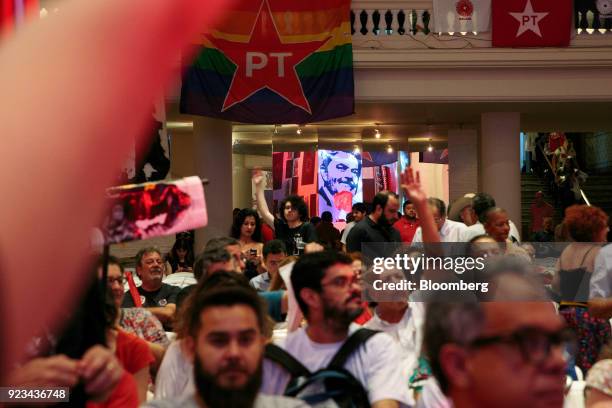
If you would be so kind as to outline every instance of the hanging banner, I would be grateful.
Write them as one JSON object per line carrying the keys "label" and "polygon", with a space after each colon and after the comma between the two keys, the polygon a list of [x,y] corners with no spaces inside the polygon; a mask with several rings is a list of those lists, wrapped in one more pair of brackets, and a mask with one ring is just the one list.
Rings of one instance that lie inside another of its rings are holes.
{"label": "hanging banner", "polygon": [[102,231],[105,244],[110,244],[174,234],[178,232],[202,227],[207,224],[207,212],[203,186],[200,178],[195,176],[168,182],[148,183],[122,186],[112,188],[107,191],[109,198],[113,200],[109,216],[104,220]]}
{"label": "hanging banner", "polygon": [[398,191],[397,169],[398,153],[378,152],[363,152],[363,197],[366,202],[371,202],[376,194],[381,191],[391,191],[397,193]]}
{"label": "hanging banner", "polygon": [[485,32],[490,31],[491,23],[491,0],[434,0],[433,8],[435,32],[443,33],[452,32]]}
{"label": "hanging banner", "polygon": [[497,47],[569,47],[573,25],[572,20],[573,0],[493,0],[492,7],[492,46]]}
{"label": "hanging banner", "polygon": [[315,0],[306,2],[295,0],[273,0],[251,1],[239,0],[223,21],[203,37],[203,47],[192,66],[185,73],[182,84],[180,107],[181,113],[215,117],[238,122],[268,124],[307,123],[349,115],[354,112],[354,88],[350,21],[350,0]]}

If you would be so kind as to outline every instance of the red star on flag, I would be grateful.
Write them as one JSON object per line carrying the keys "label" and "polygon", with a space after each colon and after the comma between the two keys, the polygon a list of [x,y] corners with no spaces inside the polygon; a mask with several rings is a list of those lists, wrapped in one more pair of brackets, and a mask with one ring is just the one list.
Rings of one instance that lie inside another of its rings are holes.
{"label": "red star on flag", "polygon": [[274,92],[295,106],[299,107],[310,114],[311,110],[295,68],[301,62],[325,44],[331,37],[321,41],[315,41],[295,43],[282,43],[268,3],[263,0],[254,23],[248,43],[235,42],[217,38],[209,37],[210,41],[233,63],[237,66],[221,110],[225,111],[232,106],[245,100],[260,90],[266,88]]}

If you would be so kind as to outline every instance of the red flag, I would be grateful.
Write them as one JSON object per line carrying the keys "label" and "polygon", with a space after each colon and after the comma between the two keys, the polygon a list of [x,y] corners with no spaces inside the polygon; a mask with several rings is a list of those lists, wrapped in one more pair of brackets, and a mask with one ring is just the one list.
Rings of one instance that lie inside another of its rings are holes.
{"label": "red flag", "polygon": [[572,0],[494,0],[492,4],[492,46],[497,47],[567,47],[570,43],[572,24]]}
{"label": "red flag", "polygon": [[0,37],[12,33],[15,28],[23,24],[26,20],[34,17],[38,17],[40,8],[38,0],[0,0]]}

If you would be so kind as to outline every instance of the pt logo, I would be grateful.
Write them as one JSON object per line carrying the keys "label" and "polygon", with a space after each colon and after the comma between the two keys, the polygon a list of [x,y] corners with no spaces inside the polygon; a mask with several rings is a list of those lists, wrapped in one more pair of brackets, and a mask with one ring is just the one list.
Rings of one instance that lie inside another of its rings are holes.
{"label": "pt logo", "polygon": [[277,75],[280,79],[285,77],[285,57],[291,57],[293,54],[289,52],[275,52],[267,54],[260,52],[246,52],[246,77],[250,78],[253,77],[253,71],[256,70],[263,69],[267,66],[270,59],[276,59]]}
{"label": "pt logo", "polygon": [[311,109],[296,70],[298,65],[328,42],[331,36],[321,40],[285,43],[281,38],[272,13],[268,0],[263,0],[260,6],[247,41],[233,41],[208,35],[208,40],[224,54],[236,67],[227,93],[221,109],[222,112],[247,99],[260,90],[267,89],[275,93],[291,104],[311,114]]}
{"label": "pt logo", "polygon": [[516,35],[518,37],[528,31],[534,32],[537,36],[542,37],[539,24],[541,20],[545,18],[549,13],[547,12],[535,12],[532,7],[531,0],[527,0],[527,2],[523,11],[524,12],[514,12],[508,13],[519,22],[519,26]]}

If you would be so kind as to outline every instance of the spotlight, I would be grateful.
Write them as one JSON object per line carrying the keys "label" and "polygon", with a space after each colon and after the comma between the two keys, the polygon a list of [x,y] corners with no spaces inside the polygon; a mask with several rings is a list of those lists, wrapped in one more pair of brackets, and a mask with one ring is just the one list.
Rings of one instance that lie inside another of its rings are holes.
{"label": "spotlight", "polygon": [[380,139],[381,135],[381,134],[380,130],[376,128],[375,131],[375,137],[376,139]]}
{"label": "spotlight", "polygon": [[354,154],[358,154],[360,153],[360,149],[358,145],[355,145],[353,151]]}
{"label": "spotlight", "polygon": [[300,135],[302,134],[302,130],[300,126],[299,125],[296,131],[297,134]]}
{"label": "spotlight", "polygon": [[393,147],[390,145],[388,145],[387,148],[387,153],[393,153]]}
{"label": "spotlight", "polygon": [[427,150],[428,152],[432,152],[434,150],[432,145],[430,144],[427,148]]}

